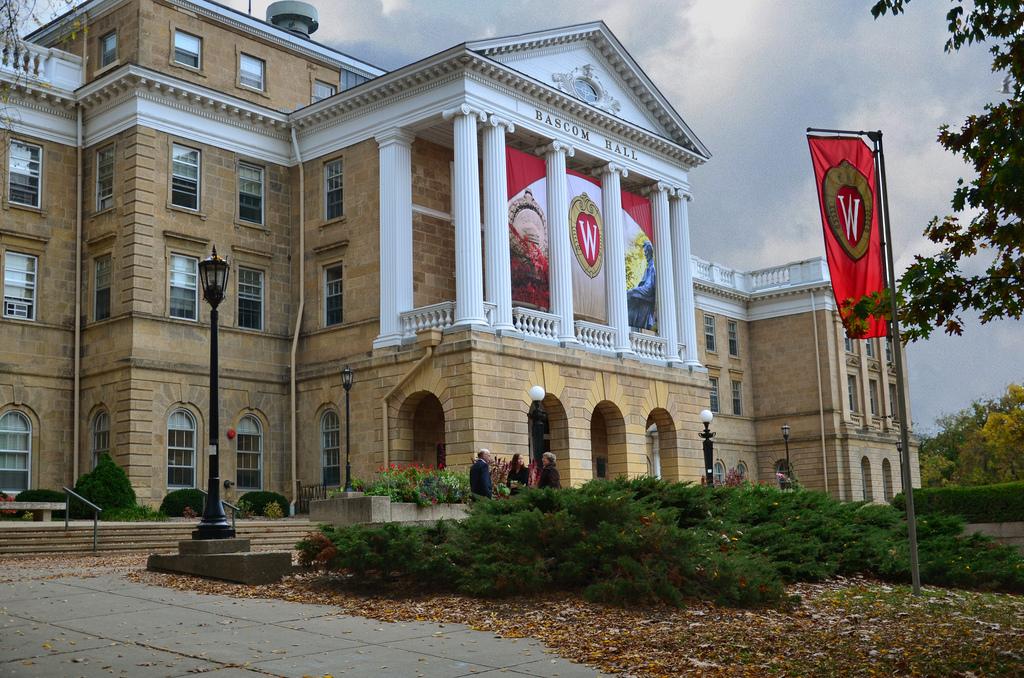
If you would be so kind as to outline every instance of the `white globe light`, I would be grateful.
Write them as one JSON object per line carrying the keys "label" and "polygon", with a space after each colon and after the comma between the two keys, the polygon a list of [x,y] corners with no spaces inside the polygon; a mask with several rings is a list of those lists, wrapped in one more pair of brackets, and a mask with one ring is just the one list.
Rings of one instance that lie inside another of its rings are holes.
{"label": "white globe light", "polygon": [[538,402],[543,400],[546,394],[545,389],[541,386],[535,385],[530,388],[528,393],[532,401]]}
{"label": "white globe light", "polygon": [[699,416],[702,423],[709,424],[713,421],[714,415],[709,409],[705,409],[700,412]]}

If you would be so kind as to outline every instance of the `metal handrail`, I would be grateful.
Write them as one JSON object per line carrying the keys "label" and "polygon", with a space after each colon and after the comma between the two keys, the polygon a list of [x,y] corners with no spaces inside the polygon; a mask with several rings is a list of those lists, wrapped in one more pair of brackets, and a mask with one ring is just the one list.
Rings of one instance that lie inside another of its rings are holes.
{"label": "metal handrail", "polygon": [[[221,500],[222,505],[229,507],[232,511],[232,528],[235,529],[236,527],[236,514],[240,509],[236,506],[222,499]],[[197,489],[204,497],[208,497],[208,492],[201,489]]]}
{"label": "metal handrail", "polygon": [[93,546],[93,552],[96,553],[98,549],[98,515],[102,513],[103,509],[75,492],[67,487],[62,487],[65,494],[65,531],[67,531],[69,525],[70,505],[70,498],[73,496],[84,504],[93,509],[94,513]]}

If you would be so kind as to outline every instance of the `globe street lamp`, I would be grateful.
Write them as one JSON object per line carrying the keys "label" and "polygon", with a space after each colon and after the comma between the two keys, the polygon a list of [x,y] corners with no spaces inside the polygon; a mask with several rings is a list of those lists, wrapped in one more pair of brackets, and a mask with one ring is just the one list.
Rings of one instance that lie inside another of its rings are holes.
{"label": "globe street lamp", "polygon": [[[903,483],[903,447],[901,439],[897,439],[896,445],[900,464],[900,469],[901,487]],[[907,488],[900,488],[905,492]]]}
{"label": "globe street lamp", "polygon": [[345,394],[346,434],[346,471],[344,492],[353,492],[354,490],[351,484],[350,443],[350,391],[353,385],[354,371],[347,365],[342,372],[342,382]]}
{"label": "globe street lamp", "polygon": [[544,388],[538,385],[534,385],[529,390],[529,396],[533,402],[529,411],[530,431],[533,454],[533,458],[539,465],[544,449],[544,438],[547,426],[548,416],[543,407],[542,402],[546,394]]}
{"label": "globe street lamp", "polygon": [[789,447],[788,441],[790,436],[791,428],[787,423],[782,426],[782,432],[785,443],[786,459],[786,471],[787,481],[791,476],[791,469]]}
{"label": "globe street lamp", "polygon": [[699,417],[705,429],[697,435],[703,439],[703,449],[705,468],[705,481],[707,486],[711,487],[714,483],[713,475],[714,471],[713,467],[714,461],[713,440],[715,433],[710,431],[709,427],[714,417],[713,413],[709,409],[705,409],[700,412]]}
{"label": "globe street lamp", "polygon": [[209,461],[208,494],[201,520],[197,529],[192,533],[193,539],[202,540],[235,538],[235,531],[228,523],[220,496],[218,442],[219,434],[218,340],[218,305],[224,300],[230,264],[226,260],[218,256],[214,246],[212,255],[197,264],[204,297],[211,307],[210,368]]}

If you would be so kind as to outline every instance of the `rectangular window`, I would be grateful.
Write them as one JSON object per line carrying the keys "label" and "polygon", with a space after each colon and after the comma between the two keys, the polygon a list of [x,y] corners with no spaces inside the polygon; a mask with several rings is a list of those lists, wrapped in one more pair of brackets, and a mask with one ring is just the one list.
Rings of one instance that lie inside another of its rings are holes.
{"label": "rectangular window", "polygon": [[195,470],[194,462],[195,452],[195,431],[184,428],[168,428],[168,455],[167,484],[169,488],[189,488],[194,487]]}
{"label": "rectangular window", "polygon": [[896,423],[899,421],[898,410],[899,405],[897,395],[897,388],[895,384],[889,383],[889,409],[893,422]]}
{"label": "rectangular window", "polygon": [[198,69],[201,67],[201,49],[202,41],[198,36],[192,35],[176,29],[174,36],[174,62],[183,65]]}
{"label": "rectangular window", "polygon": [[28,320],[35,320],[35,299],[37,268],[37,258],[34,256],[7,251],[4,258],[4,317]]}
{"label": "rectangular window", "polygon": [[857,402],[858,404],[857,391],[856,375],[848,375],[847,383],[849,408],[854,413],[858,411]]}
{"label": "rectangular window", "polygon": [[742,386],[740,381],[733,380],[731,383],[733,415],[742,415]]}
{"label": "rectangular window", "polygon": [[40,189],[42,154],[42,147],[15,140],[11,140],[9,148],[9,170],[8,174],[9,194],[9,201],[12,203],[40,208]]}
{"label": "rectangular window", "polygon": [[869,358],[875,358],[875,347],[873,339],[866,339],[865,342],[866,356]]}
{"label": "rectangular window", "polygon": [[116,31],[111,31],[101,37],[99,42],[100,48],[100,66],[101,68],[113,63],[117,60],[117,35]]}
{"label": "rectangular window", "polygon": [[108,318],[110,314],[110,295],[111,277],[112,257],[108,254],[96,258],[94,262],[94,320],[98,321]]}
{"label": "rectangular window", "polygon": [[342,160],[339,159],[325,164],[324,169],[325,213],[325,221],[343,216],[343,169]]}
{"label": "rectangular window", "polygon": [[249,269],[240,267],[238,271],[238,327],[256,330],[262,330],[263,288],[263,271]]}
{"label": "rectangular window", "polygon": [[314,80],[312,103],[328,98],[337,93],[337,89],[335,85],[318,80]]}
{"label": "rectangular window", "polygon": [[343,268],[340,264],[324,270],[324,309],[325,327],[342,323],[343,295]]}
{"label": "rectangular window", "polygon": [[892,343],[890,338],[886,337],[885,340],[885,347],[886,361],[891,364],[893,361]]}
{"label": "rectangular window", "polygon": [[262,488],[261,458],[262,454],[262,439],[258,432],[245,432],[239,431],[236,440],[237,458],[236,456],[237,465],[236,482],[239,489],[257,490]]}
{"label": "rectangular window", "polygon": [[854,346],[852,338],[846,336],[845,338],[844,336],[845,351],[852,354],[854,351]]}
{"label": "rectangular window", "polygon": [[732,356],[738,356],[738,323],[732,320],[728,320],[728,331],[729,353]]}
{"label": "rectangular window", "polygon": [[192,257],[180,255],[171,255],[170,277],[170,317],[193,320],[197,320],[197,280],[198,276],[197,271],[198,260]]}
{"label": "rectangular window", "polygon": [[264,90],[264,84],[265,62],[261,59],[242,53],[241,52],[239,64],[239,81],[241,85],[262,91]]}
{"label": "rectangular window", "polygon": [[172,192],[171,203],[176,206],[194,210],[199,210],[200,190],[200,171],[201,155],[199,150],[189,148],[175,144],[172,148]]}
{"label": "rectangular window", "polygon": [[347,70],[341,70],[341,87],[342,91],[350,89],[368,81],[369,78],[366,77]]}
{"label": "rectangular window", "polygon": [[98,151],[96,155],[96,211],[99,212],[111,208],[114,202],[114,165],[115,157],[113,145]]}
{"label": "rectangular window", "polygon": [[719,393],[719,379],[716,377],[709,377],[711,386],[710,393],[710,410],[714,413],[720,412]]}
{"label": "rectangular window", "polygon": [[705,348],[707,352],[716,352],[716,321],[713,315],[704,315]]}
{"label": "rectangular window", "polygon": [[869,382],[869,402],[870,412],[872,416],[879,416],[878,401],[878,396],[877,392],[878,388],[878,384],[876,380],[871,379]]}
{"label": "rectangular window", "polygon": [[263,201],[264,171],[261,167],[240,163],[239,168],[239,218],[244,221],[257,224],[263,224]]}

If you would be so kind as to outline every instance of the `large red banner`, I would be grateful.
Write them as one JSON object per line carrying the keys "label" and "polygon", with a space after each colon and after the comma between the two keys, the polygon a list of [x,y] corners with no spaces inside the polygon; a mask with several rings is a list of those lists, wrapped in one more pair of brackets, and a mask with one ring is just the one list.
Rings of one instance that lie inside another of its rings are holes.
{"label": "large red banner", "polygon": [[825,248],[833,290],[848,336],[859,338],[883,337],[887,334],[885,318],[870,316],[865,324],[852,317],[850,307],[864,297],[884,290],[878,196],[872,150],[859,138],[809,136],[808,141],[814,169],[824,234]]}

